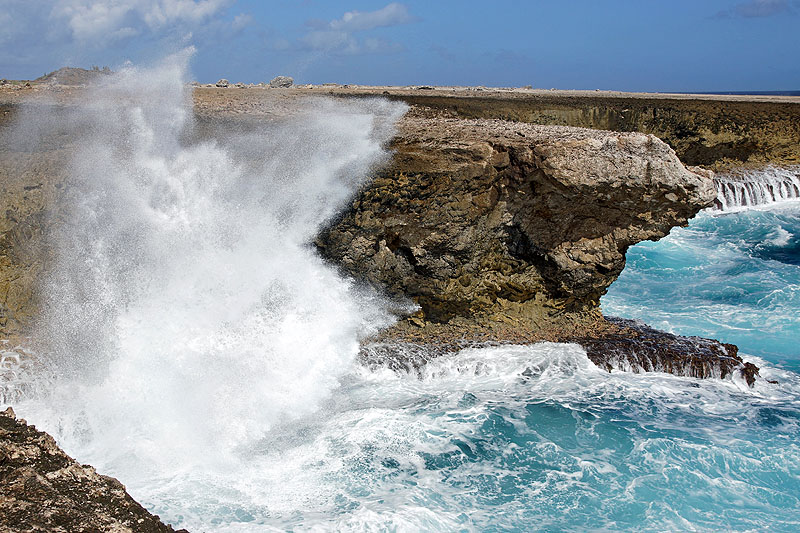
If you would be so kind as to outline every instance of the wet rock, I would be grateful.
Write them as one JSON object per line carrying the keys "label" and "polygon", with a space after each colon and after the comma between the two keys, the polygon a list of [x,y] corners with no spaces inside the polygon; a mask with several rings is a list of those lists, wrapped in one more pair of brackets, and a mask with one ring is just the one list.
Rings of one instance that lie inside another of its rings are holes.
{"label": "wet rock", "polygon": [[270,80],[269,87],[274,88],[287,88],[291,87],[294,83],[293,78],[288,76],[278,76]]}
{"label": "wet rock", "polygon": [[170,532],[175,531],[132,499],[118,480],[98,474],[93,467],[79,464],[63,452],[52,437],[16,418],[12,408],[0,413],[0,530],[10,532],[67,532],[88,531],[141,532]]}
{"label": "wet rock", "polygon": [[699,337],[683,337],[657,330],[637,321],[609,317],[607,321],[611,327],[595,335],[565,339],[580,345],[585,349],[590,360],[600,367],[609,371],[618,370],[636,372],[664,372],[686,377],[724,379],[736,374],[742,377],[750,387],[754,384],[759,371],[758,367],[742,360],[735,345]]}

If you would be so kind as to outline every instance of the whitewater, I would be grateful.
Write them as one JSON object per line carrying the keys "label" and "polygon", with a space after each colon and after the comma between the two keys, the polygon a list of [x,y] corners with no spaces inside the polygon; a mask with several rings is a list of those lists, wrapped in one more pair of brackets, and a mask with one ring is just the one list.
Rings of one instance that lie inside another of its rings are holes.
{"label": "whitewater", "polygon": [[292,116],[204,139],[197,135],[185,83],[187,52],[148,70],[130,68],[98,90],[69,117],[51,117],[74,135],[78,148],[70,168],[70,212],[61,231],[51,236],[58,266],[45,282],[47,301],[29,347],[39,364],[22,368],[13,346],[2,348],[2,402],[49,434],[73,457],[121,480],[134,498],[171,525],[195,531],[551,531],[584,530],[797,531],[800,525],[800,204],[792,201],[730,211],[741,195],[724,196],[733,186],[719,185],[723,211],[707,211],[657,243],[643,243],[628,250],[628,266],[602,301],[605,314],[641,319],[655,327],[682,334],[698,334],[736,343],[762,370],[753,389],[738,378],[701,380],[661,374],[607,373],[592,364],[578,345],[483,346],[439,357],[412,374],[362,366],[357,358],[362,341],[413,308],[406,302],[390,301],[342,276],[315,254],[312,239],[390,155],[385,147],[406,107],[382,100],[345,101],[311,100]]}

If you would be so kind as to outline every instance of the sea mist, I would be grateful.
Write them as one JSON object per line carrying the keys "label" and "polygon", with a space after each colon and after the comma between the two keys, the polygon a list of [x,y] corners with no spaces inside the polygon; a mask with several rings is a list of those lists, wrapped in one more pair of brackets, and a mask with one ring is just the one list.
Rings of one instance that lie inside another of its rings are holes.
{"label": "sea mist", "polygon": [[74,155],[69,163],[60,223],[50,237],[56,264],[42,285],[43,311],[33,336],[42,366],[35,391],[17,409],[55,436],[68,452],[135,487],[158,478],[167,483],[189,475],[208,480],[246,467],[260,440],[273,427],[316,411],[353,363],[361,339],[394,321],[386,302],[344,278],[318,257],[310,243],[317,232],[388,157],[386,145],[405,106],[381,100],[337,101],[319,99],[299,101],[291,116],[268,116],[240,131],[221,120],[208,135],[198,135],[186,78],[189,50],[148,69],[127,68],[91,90],[73,109],[36,117],[38,124],[68,133]]}

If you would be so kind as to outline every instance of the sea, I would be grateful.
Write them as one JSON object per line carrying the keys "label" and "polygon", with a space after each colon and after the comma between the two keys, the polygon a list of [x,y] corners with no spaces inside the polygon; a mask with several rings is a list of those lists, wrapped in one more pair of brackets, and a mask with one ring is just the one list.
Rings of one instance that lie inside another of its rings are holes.
{"label": "sea", "polygon": [[[62,230],[51,236],[57,267],[44,283],[46,304],[28,346],[2,346],[1,402],[50,435],[74,458],[120,480],[134,498],[171,525],[197,532],[320,531],[799,531],[800,527],[800,204],[799,169],[769,168],[743,177],[718,179],[719,204],[659,241],[640,243],[627,251],[627,267],[602,300],[604,314],[636,319],[670,332],[711,337],[737,344],[744,358],[760,366],[760,378],[751,389],[740,377],[701,380],[656,373],[605,372],[591,363],[578,345],[549,343],[475,347],[439,357],[413,374],[363,366],[357,360],[360,341],[395,321],[408,302],[392,302],[346,278],[318,256],[309,242],[389,155],[385,147],[405,106],[379,99],[352,101],[311,100],[293,117],[244,131],[229,130],[211,140],[196,139],[185,83],[187,58],[179,54],[146,71],[131,66],[86,99],[71,117],[41,117],[41,109],[24,117],[27,122],[61,120],[76,142]],[[38,363],[25,366],[21,353],[32,353]]]}

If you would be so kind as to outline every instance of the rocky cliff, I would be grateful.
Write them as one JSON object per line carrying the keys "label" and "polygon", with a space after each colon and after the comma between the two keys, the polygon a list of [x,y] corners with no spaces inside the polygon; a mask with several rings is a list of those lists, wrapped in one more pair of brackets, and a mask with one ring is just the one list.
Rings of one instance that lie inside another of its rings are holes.
{"label": "rocky cliff", "polygon": [[162,523],[157,516],[152,515],[128,495],[123,485],[116,479],[98,474],[93,467],[77,463],[60,449],[52,437],[16,418],[10,408],[0,414],[0,529],[5,531],[62,533],[111,531],[121,533],[127,532],[160,533],[172,532],[173,528]]}
{"label": "rocky cliff", "polygon": [[396,152],[393,162],[353,202],[350,211],[322,234],[317,243],[325,256],[342,265],[352,275],[388,289],[389,293],[411,297],[422,309],[415,319],[429,322],[468,325],[508,324],[542,331],[544,337],[553,329],[573,328],[599,316],[599,298],[623,270],[627,247],[643,240],[662,238],[675,225],[684,225],[698,210],[711,204],[716,192],[708,176],[687,170],[667,145],[652,135],[590,131],[586,129],[546,127],[495,120],[469,120],[439,116],[417,109],[404,118],[393,146]]}
{"label": "rocky cliff", "polygon": [[563,125],[624,132],[640,132],[654,134],[671,146],[683,162],[718,170],[743,166],[761,166],[765,164],[790,165],[800,164],[800,105],[796,98],[713,97],[709,96],[597,94],[583,92],[576,95],[564,95],[557,91],[543,91],[532,94],[507,92],[481,93],[468,97],[443,91],[421,92],[404,91],[390,96],[411,104],[448,112],[464,118],[496,118],[545,125]]}
{"label": "rocky cliff", "polygon": [[[609,324],[600,314],[599,299],[624,268],[626,248],[642,240],[660,238],[714,200],[715,191],[705,171],[687,170],[669,146],[651,134],[543,126],[493,119],[467,119],[434,107],[416,106],[399,122],[392,160],[354,200],[349,209],[316,239],[321,253],[351,274],[393,295],[412,299],[421,309],[388,332],[386,336],[420,341],[481,339],[529,342],[540,340],[566,341],[621,333],[625,329]],[[63,185],[63,170],[70,148],[70,137],[48,130],[34,153],[18,143],[3,143],[0,170],[3,189],[3,216],[0,241],[0,325],[5,335],[23,333],[37,311],[36,283],[46,270],[48,261],[47,228],[60,222],[54,206]],[[195,98],[203,136],[243,121],[269,120],[290,113],[300,95],[284,95],[266,100],[254,91],[226,92],[222,89]],[[5,121],[13,106],[2,110]],[[688,375],[709,375],[699,371]]]}
{"label": "rocky cliff", "polygon": [[[659,239],[717,198],[710,171],[686,168],[668,145],[652,135],[542,126],[487,119],[462,119],[416,107],[400,122],[393,161],[357,197],[346,212],[320,235],[316,243],[322,254],[353,276],[396,296],[412,298],[420,310],[380,337],[406,343],[395,355],[406,358],[409,342],[435,347],[433,352],[446,352],[470,342],[497,341],[531,342],[546,340],[580,343],[601,368],[640,371],[660,370],[693,377],[727,376],[738,370],[752,384],[758,369],[741,361],[735,347],[703,339],[684,339],[620,321],[608,321],[601,315],[599,299],[624,268],[626,250],[638,241]],[[393,360],[386,350],[367,349],[363,357],[369,365],[376,355],[392,367],[412,367],[418,362]]]}

